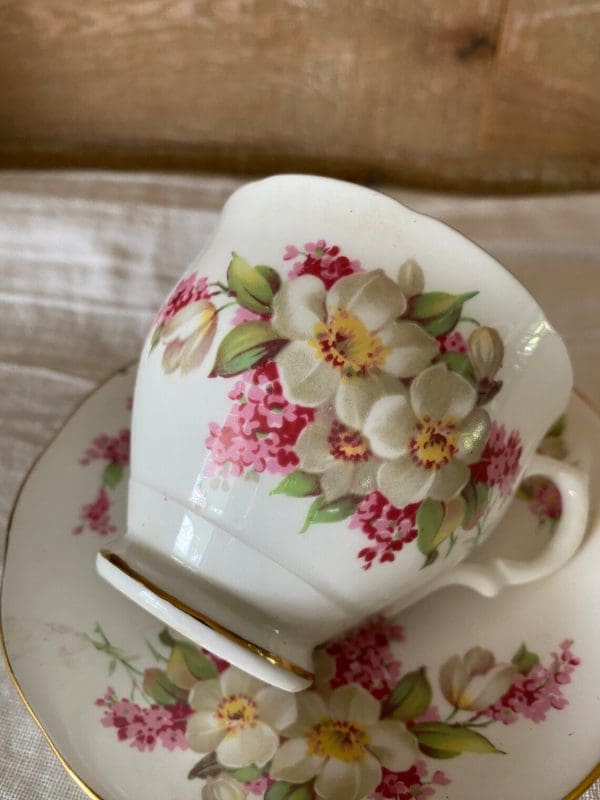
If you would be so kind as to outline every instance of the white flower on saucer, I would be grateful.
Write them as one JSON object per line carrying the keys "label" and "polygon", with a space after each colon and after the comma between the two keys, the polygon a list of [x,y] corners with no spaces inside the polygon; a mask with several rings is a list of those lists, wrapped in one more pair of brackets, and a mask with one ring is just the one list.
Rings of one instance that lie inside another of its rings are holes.
{"label": "white flower on saucer", "polygon": [[208,753],[216,750],[217,761],[225,767],[234,769],[251,765],[262,766],[271,759],[279,744],[279,731],[293,723],[296,717],[296,701],[293,694],[268,686],[259,680],[230,666],[217,678],[199,682],[192,688],[189,698],[190,705],[196,712],[189,719],[187,725],[187,738],[190,748],[201,753]]}
{"label": "white flower on saucer", "polygon": [[475,407],[478,393],[469,382],[442,364],[436,364],[424,370],[413,380],[408,391],[379,398],[374,404],[365,422],[364,430],[374,454],[387,461],[379,468],[377,479],[379,489],[397,508],[429,497],[439,500],[449,500],[463,489],[470,477],[469,464],[478,460],[489,436],[490,418],[486,411]]}
{"label": "white flower on saucer", "polygon": [[360,800],[368,796],[381,781],[382,766],[394,771],[406,770],[414,761],[417,752],[415,740],[407,731],[403,723],[395,720],[380,720],[381,704],[360,686],[347,685],[336,689],[331,694],[326,705],[322,697],[313,692],[306,692],[298,696],[298,721],[284,732],[290,738],[278,750],[271,765],[270,774],[273,779],[294,783],[304,783],[316,777],[315,786],[316,795],[324,800]]}
{"label": "white flower on saucer", "polygon": [[325,411],[318,411],[314,422],[307,425],[300,434],[294,449],[300,461],[300,468],[309,473],[320,475],[321,487],[327,501],[332,501],[348,493],[363,496],[376,488],[376,474],[380,461],[374,457],[370,450],[368,440],[357,431],[351,429],[336,419],[332,413]]}
{"label": "white flower on saucer", "polygon": [[397,379],[412,377],[429,364],[438,352],[438,343],[416,323],[398,320],[407,308],[407,302],[398,284],[379,270],[341,277],[327,293],[322,282],[314,276],[305,275],[283,284],[273,300],[273,327],[279,335],[290,340],[277,357],[286,396],[295,403],[313,407],[332,401],[338,418],[348,426],[360,430],[370,406],[382,394],[396,391],[402,386]]}
{"label": "white flower on saucer", "polygon": [[222,774],[217,777],[208,777],[205,784],[202,789],[201,800],[245,800],[248,794],[242,785],[230,776],[226,774]]}
{"label": "white flower on saucer", "polygon": [[484,710],[495,703],[506,693],[518,672],[515,664],[496,663],[492,651],[479,647],[474,647],[465,653],[464,658],[456,655],[447,660],[441,667],[439,677],[440,687],[445,698],[457,709],[467,710],[479,712]]}

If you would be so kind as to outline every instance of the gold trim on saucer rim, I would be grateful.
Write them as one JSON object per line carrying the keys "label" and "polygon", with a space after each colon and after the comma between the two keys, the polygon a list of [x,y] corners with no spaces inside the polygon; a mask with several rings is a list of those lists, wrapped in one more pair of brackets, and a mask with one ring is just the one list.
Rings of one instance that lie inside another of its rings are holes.
{"label": "gold trim on saucer rim", "polygon": [[[92,800],[106,800],[98,794],[79,776],[62,755],[30,704],[14,672],[9,658],[2,626],[2,617],[0,613],[0,653],[8,675],[23,705],[41,732],[58,761],[75,784]],[[10,543],[10,535],[18,503],[29,478],[40,460],[74,416],[84,405],[88,399],[119,374],[124,374],[138,362],[133,361],[114,372],[82,398],[67,417],[61,427],[37,456],[25,474],[15,497],[8,519],[4,559],[5,568],[0,583],[0,612],[4,582],[3,578],[5,573]],[[560,800],[578,800],[583,794],[600,776],[600,761],[566,796]],[[572,389],[575,394],[600,417],[600,412],[592,401],[578,389]]]}
{"label": "gold trim on saucer rim", "polygon": [[312,683],[315,678],[314,673],[306,670],[283,657],[245,639],[229,629],[175,597],[150,580],[133,568],[120,556],[103,548],[99,554],[110,563],[129,577],[141,584],[160,598],[204,625],[238,645],[261,657],[276,666],[291,672]]}

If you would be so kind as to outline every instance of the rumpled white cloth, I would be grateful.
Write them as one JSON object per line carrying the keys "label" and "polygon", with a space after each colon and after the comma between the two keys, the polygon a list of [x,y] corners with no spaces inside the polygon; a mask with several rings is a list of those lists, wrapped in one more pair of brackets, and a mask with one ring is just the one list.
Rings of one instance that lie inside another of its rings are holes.
{"label": "rumpled white cloth", "polygon": [[[65,421],[73,407],[105,377],[136,356],[156,307],[201,246],[216,222],[216,212],[238,182],[227,178],[79,172],[3,172],[0,181],[0,550],[8,516],[19,486],[30,464]],[[396,191],[390,192],[414,208],[443,219],[482,245],[514,272],[536,296],[566,340],[574,363],[577,386],[600,408],[600,194],[514,198],[472,198]],[[79,800],[84,796],[63,771],[20,702],[9,680],[0,667],[0,799],[5,800]],[[582,796],[587,800],[600,800],[600,782]]]}

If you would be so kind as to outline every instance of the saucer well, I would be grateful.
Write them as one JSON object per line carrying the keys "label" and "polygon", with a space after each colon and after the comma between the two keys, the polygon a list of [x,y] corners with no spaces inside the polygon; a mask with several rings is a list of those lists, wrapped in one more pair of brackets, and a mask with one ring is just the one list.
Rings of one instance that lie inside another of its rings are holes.
{"label": "saucer well", "polygon": [[[437,800],[520,800],[573,800],[600,774],[600,696],[596,685],[600,667],[600,586],[595,565],[600,562],[599,481],[600,419],[581,398],[573,394],[566,419],[543,444],[548,453],[592,469],[592,506],[589,533],[579,553],[556,576],[528,586],[512,588],[491,601],[459,587],[440,591],[391,621],[378,618],[319,650],[317,687],[295,697],[263,685],[178,638],[97,578],[94,566],[95,554],[121,532],[125,523],[130,406],[135,370],[130,368],[115,375],[87,399],[34,466],[21,491],[12,516],[2,599],[2,633],[5,659],[19,693],[64,766],[88,796],[105,800],[244,800],[336,800],[433,798]],[[560,497],[547,482],[535,479],[523,487],[497,533],[477,551],[477,557],[533,555],[547,543],[560,510]]]}

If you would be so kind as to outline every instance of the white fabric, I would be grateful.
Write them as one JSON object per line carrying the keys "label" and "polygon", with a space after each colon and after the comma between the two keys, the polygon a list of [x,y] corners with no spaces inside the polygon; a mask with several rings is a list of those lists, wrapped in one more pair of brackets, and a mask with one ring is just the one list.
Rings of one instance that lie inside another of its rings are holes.
{"label": "white fabric", "polygon": [[[215,213],[237,182],[221,178],[76,173],[33,173],[3,172],[0,181],[0,551],[7,518],[20,483],[31,462],[58,429],[76,403],[114,369],[135,358],[155,308],[205,240],[215,221]],[[600,195],[590,194],[536,198],[479,199],[404,192],[395,193],[408,204],[446,220],[496,255],[532,290],[566,339],[574,361],[577,385],[600,407]],[[0,799],[5,800],[77,800],[83,796],[61,769],[0,668]],[[584,795],[585,800],[600,800],[599,784]]]}

